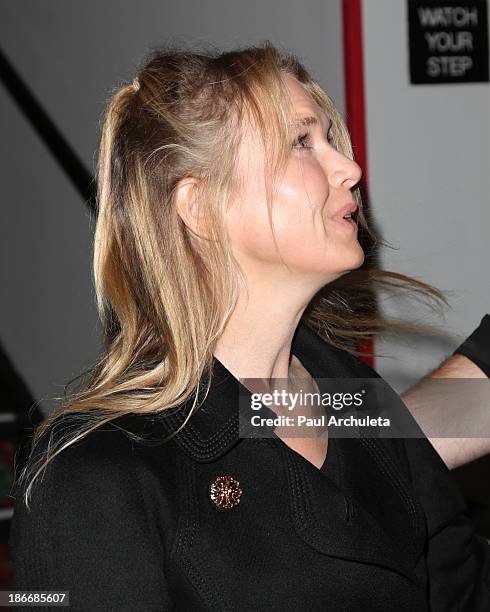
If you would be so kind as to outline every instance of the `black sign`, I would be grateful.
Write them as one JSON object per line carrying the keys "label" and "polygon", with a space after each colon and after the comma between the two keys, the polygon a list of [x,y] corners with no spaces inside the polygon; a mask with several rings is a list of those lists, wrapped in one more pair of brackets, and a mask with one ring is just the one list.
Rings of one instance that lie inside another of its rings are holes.
{"label": "black sign", "polygon": [[474,82],[489,82],[489,55],[487,9],[487,0],[475,0],[467,3],[455,0],[408,0],[410,69],[410,81],[415,84]]}

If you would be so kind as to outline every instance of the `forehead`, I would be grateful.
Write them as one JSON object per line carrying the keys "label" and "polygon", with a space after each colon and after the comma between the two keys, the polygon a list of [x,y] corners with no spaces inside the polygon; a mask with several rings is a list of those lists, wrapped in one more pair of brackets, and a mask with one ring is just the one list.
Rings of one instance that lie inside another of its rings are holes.
{"label": "forehead", "polygon": [[328,117],[325,111],[318,105],[304,86],[293,76],[289,74],[285,74],[285,80],[290,93],[295,115],[300,117],[306,115],[312,115],[317,117],[321,121],[328,123]]}
{"label": "forehead", "polygon": [[[284,73],[284,79],[290,94],[292,106],[292,112],[293,116],[288,118],[289,125],[298,126],[310,125],[318,122],[327,129],[331,123],[331,119],[324,109],[318,105],[309,92],[296,78],[288,73]],[[251,168],[259,166],[263,163],[263,144],[260,139],[259,134],[254,121],[248,113],[247,118],[240,126],[241,135],[237,163],[237,168],[247,168],[249,172]]]}

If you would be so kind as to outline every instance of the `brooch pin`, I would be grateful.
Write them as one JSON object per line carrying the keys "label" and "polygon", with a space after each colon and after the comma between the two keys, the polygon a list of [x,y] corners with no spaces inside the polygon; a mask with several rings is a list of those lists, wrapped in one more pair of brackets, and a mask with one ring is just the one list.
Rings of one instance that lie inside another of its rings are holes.
{"label": "brooch pin", "polygon": [[219,475],[211,483],[209,491],[211,500],[218,509],[227,510],[232,508],[239,504],[242,491],[239,485],[239,481],[228,475]]}

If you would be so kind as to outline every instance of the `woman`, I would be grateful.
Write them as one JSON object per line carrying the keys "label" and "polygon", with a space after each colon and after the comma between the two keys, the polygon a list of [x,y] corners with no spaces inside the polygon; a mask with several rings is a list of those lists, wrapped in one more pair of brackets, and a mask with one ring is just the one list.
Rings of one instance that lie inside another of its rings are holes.
{"label": "woman", "polygon": [[85,384],[38,428],[29,462],[19,481],[12,531],[16,590],[67,590],[73,610],[487,610],[490,604],[488,546],[477,538],[442,461],[425,438],[330,437],[327,430],[316,436],[270,432],[271,426],[252,436],[238,411],[239,395],[249,399],[255,389],[274,390],[276,379],[314,389],[318,378],[365,379],[380,377],[356,356],[353,343],[394,324],[375,316],[375,286],[401,285],[442,300],[440,292],[408,277],[361,267],[365,259],[357,231],[371,235],[362,211],[359,189],[361,170],[353,158],[348,132],[332,101],[296,59],[267,43],[222,54],[173,48],[154,51],[133,82],[114,92],[104,119],[98,164],[98,216],[95,236],[94,277],[107,349]]}

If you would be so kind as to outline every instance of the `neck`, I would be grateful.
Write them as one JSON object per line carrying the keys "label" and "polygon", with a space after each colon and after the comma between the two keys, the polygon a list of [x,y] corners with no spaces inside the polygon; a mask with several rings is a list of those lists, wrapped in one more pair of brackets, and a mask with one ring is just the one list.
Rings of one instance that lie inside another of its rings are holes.
{"label": "neck", "polygon": [[[268,303],[261,296],[249,291],[249,299],[247,303],[239,298],[237,305],[216,345],[214,354],[236,378],[270,379],[274,378],[288,379],[300,373],[301,365],[298,359],[291,353],[292,339],[304,311],[310,299],[290,299],[289,308],[284,305],[285,292],[277,292],[281,297],[281,302]],[[269,287],[269,294],[274,293]]]}

